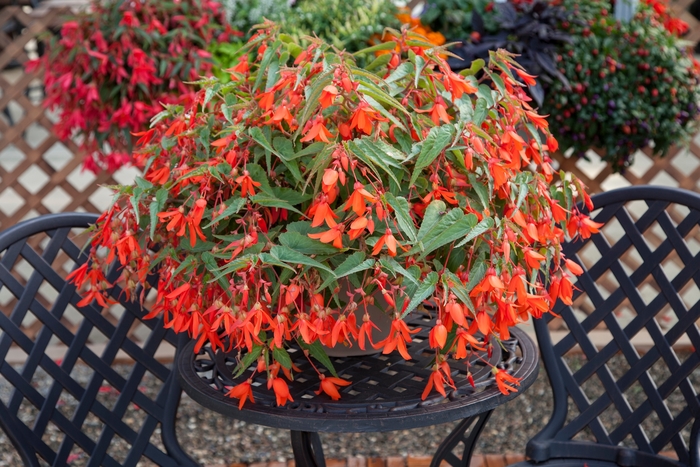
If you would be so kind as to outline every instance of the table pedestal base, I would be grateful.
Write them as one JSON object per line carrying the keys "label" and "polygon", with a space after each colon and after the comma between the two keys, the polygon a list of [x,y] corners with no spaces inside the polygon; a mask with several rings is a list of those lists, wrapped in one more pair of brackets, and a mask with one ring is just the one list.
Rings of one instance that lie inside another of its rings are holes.
{"label": "table pedestal base", "polygon": [[322,444],[318,432],[291,431],[291,439],[295,462],[296,467],[326,467]]}
{"label": "table pedestal base", "polygon": [[[429,467],[438,467],[446,463],[452,467],[469,467],[474,448],[481,433],[492,412],[488,411],[476,416],[467,418],[458,424],[439,446]],[[318,432],[291,431],[291,439],[295,462],[297,467],[326,467],[322,444]],[[455,455],[455,450],[461,444],[461,456]]]}

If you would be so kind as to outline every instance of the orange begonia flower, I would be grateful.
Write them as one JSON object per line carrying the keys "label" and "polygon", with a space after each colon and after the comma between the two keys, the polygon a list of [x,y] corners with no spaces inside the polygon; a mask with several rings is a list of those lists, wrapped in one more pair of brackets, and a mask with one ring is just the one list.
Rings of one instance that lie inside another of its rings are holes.
{"label": "orange begonia flower", "polygon": [[322,108],[325,109],[333,105],[334,101],[336,97],[339,93],[338,89],[332,85],[327,85],[323,90],[319,99],[319,102]]}
{"label": "orange begonia flower", "polygon": [[531,75],[522,70],[515,68],[515,70],[518,75],[527,85],[531,86],[535,86],[537,83],[534,75]]}
{"label": "orange begonia flower", "polygon": [[336,386],[347,386],[351,384],[351,383],[347,381],[340,378],[332,377],[328,377],[322,374],[319,375],[321,381],[320,386],[318,391],[314,391],[318,396],[323,392],[330,396],[332,400],[339,400],[341,396]]}
{"label": "orange begonia flower", "polygon": [[374,229],[374,223],[371,217],[369,218],[363,216],[356,219],[351,223],[349,232],[348,233],[351,240],[358,238],[363,232],[366,228],[369,233],[373,233]]}
{"label": "orange begonia flower", "polygon": [[344,227],[343,224],[335,224],[330,230],[323,232],[314,234],[309,232],[308,237],[310,238],[319,240],[323,243],[333,243],[333,246],[340,249],[343,248],[342,241],[342,235]]}
{"label": "orange begonia flower", "polygon": [[229,397],[235,398],[239,399],[239,410],[241,410],[248,399],[253,403],[255,403],[251,386],[252,380],[249,380],[236,386],[228,388],[230,390],[225,394]]}
{"label": "orange begonia flower", "polygon": [[373,127],[372,122],[377,119],[373,110],[368,110],[369,105],[362,101],[358,106],[350,121],[350,129],[356,129],[370,136]]}
{"label": "orange begonia flower", "polygon": [[275,394],[276,398],[276,402],[278,406],[284,406],[288,400],[294,402],[294,400],[290,394],[288,386],[286,382],[280,377],[272,377],[268,382],[268,389],[272,388]]}
{"label": "orange begonia flower", "polygon": [[243,174],[235,179],[236,183],[240,184],[241,193],[241,197],[245,198],[248,193],[252,196],[255,195],[254,187],[258,187],[262,184],[253,180],[247,170],[244,170]]}
{"label": "orange begonia flower", "polygon": [[505,370],[496,368],[494,366],[494,375],[499,389],[502,394],[507,395],[512,392],[518,392],[516,386],[520,386],[520,379],[508,374]]}
{"label": "orange begonia flower", "polygon": [[344,212],[352,208],[354,213],[359,216],[363,216],[367,209],[366,202],[375,203],[378,199],[365,189],[363,184],[355,181],[353,193],[349,196],[346,204],[343,209]]}
{"label": "orange begonia flower", "polygon": [[319,115],[319,116],[314,119],[304,137],[299,141],[304,142],[309,142],[313,140],[328,143],[330,143],[330,138],[335,138],[326,127],[323,117]]}
{"label": "orange begonia flower", "polygon": [[377,241],[372,252],[372,255],[378,255],[381,251],[384,245],[386,244],[389,255],[392,257],[396,256],[397,252],[397,245],[400,246],[393,235],[390,230],[387,230],[385,234]]}

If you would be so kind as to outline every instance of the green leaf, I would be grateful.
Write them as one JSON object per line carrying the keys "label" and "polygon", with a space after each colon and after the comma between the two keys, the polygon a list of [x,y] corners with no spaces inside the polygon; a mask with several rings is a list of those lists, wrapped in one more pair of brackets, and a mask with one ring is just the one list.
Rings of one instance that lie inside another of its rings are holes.
{"label": "green leaf", "polygon": [[216,223],[235,214],[239,212],[242,207],[246,204],[247,200],[244,198],[231,198],[225,202],[226,208],[221,214],[217,216],[209,223],[202,228],[209,228]]}
{"label": "green leaf", "polygon": [[474,306],[469,296],[469,292],[458,277],[454,274],[448,270],[444,272],[442,278],[443,282],[470,310],[475,316],[476,312]]}
{"label": "green leaf", "polygon": [[332,83],[333,75],[333,68],[330,68],[316,76],[312,82],[306,96],[306,103],[298,119],[299,128],[295,133],[295,137],[299,135],[310,117],[319,105],[319,99],[325,87]]}
{"label": "green leaf", "polygon": [[285,263],[282,262],[270,254],[268,253],[261,253],[259,256],[260,260],[263,264],[281,267],[286,268],[286,272],[296,273],[295,269]]}
{"label": "green leaf", "polygon": [[258,68],[257,73],[256,79],[253,86],[253,91],[258,91],[264,77],[266,77],[268,71],[267,69],[271,62],[273,57],[276,56],[276,47],[268,47],[265,52]]}
{"label": "green leaf", "polygon": [[381,266],[390,271],[395,277],[399,275],[404,278],[411,282],[416,286],[419,286],[419,281],[402,266],[395,260],[391,257],[387,256],[383,256],[380,260]]}
{"label": "green leaf", "polygon": [[307,221],[296,221],[298,222],[293,222],[286,225],[287,232],[296,232],[303,235],[307,235],[309,233],[317,233],[323,230],[322,228],[318,227],[311,227],[311,222]]}
{"label": "green leaf", "polygon": [[486,209],[489,205],[489,194],[487,188],[482,183],[478,181],[473,173],[469,173],[468,176],[470,183],[472,187],[476,193],[482,205],[482,209]]}
{"label": "green leaf", "polygon": [[[383,106],[376,100],[368,94],[364,94],[363,98],[371,107],[379,112],[386,118],[387,118],[399,128],[407,132],[405,125],[399,120]],[[376,142],[382,142],[380,139]]]}
{"label": "green leaf", "polygon": [[465,216],[461,208],[456,208],[441,213],[439,220],[430,230],[424,233],[423,239],[419,245],[415,246],[408,252],[404,255],[414,255],[420,251],[422,257],[437,249],[434,246],[435,240],[447,229]]}
{"label": "green leaf", "polygon": [[529,183],[522,183],[519,188],[519,192],[517,202],[514,209],[519,210],[525,200],[526,197],[529,191]]}
{"label": "green leaf", "polygon": [[478,98],[476,104],[474,112],[473,121],[474,125],[480,127],[484,121],[486,117],[488,109],[488,104],[485,98]]}
{"label": "green leaf", "polygon": [[211,100],[215,93],[214,89],[210,87],[211,88],[206,88],[204,101],[202,105],[205,107]]}
{"label": "green leaf", "polygon": [[480,71],[485,65],[485,61],[484,60],[479,58],[473,61],[470,68],[462,70],[459,74],[463,76],[470,76],[474,75]]}
{"label": "green leaf", "polygon": [[267,79],[265,89],[265,91],[269,91],[276,83],[278,79],[279,75],[279,63],[273,60],[267,72]]}
{"label": "green leaf", "polygon": [[[337,267],[334,272],[335,276],[337,279],[357,273],[374,267],[376,261],[373,259],[365,259],[365,255],[364,252],[359,251],[349,256],[348,256],[346,260]],[[320,286],[318,290],[322,290],[333,282],[334,278],[329,278]]]}
{"label": "green leaf", "polygon": [[287,351],[283,348],[273,347],[273,359],[282,365],[285,369],[292,369],[292,361]]}
{"label": "green leaf", "polygon": [[423,219],[417,235],[417,240],[421,241],[426,238],[428,233],[438,224],[446,209],[446,205],[443,201],[437,200],[433,200],[428,206],[425,211]]}
{"label": "green leaf", "polygon": [[303,216],[303,213],[294,207],[286,201],[278,198],[272,195],[265,193],[259,193],[250,197],[250,201],[261,206],[279,208],[286,209],[297,213]]}
{"label": "green leaf", "polygon": [[414,85],[417,89],[419,87],[419,83],[421,72],[425,66],[426,62],[421,56],[415,54],[411,54],[410,57],[412,62],[414,62],[416,72],[414,78]]}
{"label": "green leaf", "polygon": [[463,127],[464,123],[472,121],[474,117],[474,110],[471,99],[467,97],[462,97],[455,102],[455,106],[457,107],[459,114],[459,121],[460,127]]}
{"label": "green leaf", "polygon": [[399,80],[409,75],[414,72],[415,68],[413,64],[408,62],[404,62],[397,67],[390,75],[389,77],[385,79],[385,83],[391,83]]}
{"label": "green leaf", "polygon": [[336,248],[331,245],[322,243],[320,241],[309,238],[307,235],[292,231],[288,231],[279,235],[279,242],[284,246],[303,254],[314,255],[332,255],[343,251]]}
{"label": "green leaf", "polygon": [[491,87],[485,84],[480,84],[478,87],[477,96],[486,100],[487,107],[494,107],[495,103],[493,98],[492,91]]}
{"label": "green leaf", "polygon": [[347,257],[347,259],[336,268],[335,273],[336,277],[339,278],[365,270],[373,267],[376,261],[373,259],[369,259],[365,260],[365,252],[359,251]]}
{"label": "green leaf", "polygon": [[[207,270],[211,272],[215,277],[218,276],[218,272],[219,266],[214,255],[207,251],[202,253],[201,258]],[[229,288],[229,283],[222,277],[218,277],[218,281],[223,290],[227,291]]]}
{"label": "green leaf", "polygon": [[236,367],[233,376],[234,379],[239,377],[252,365],[256,362],[262,353],[264,346],[254,343],[252,351],[247,353],[240,361]]}
{"label": "green leaf", "polygon": [[229,123],[233,123],[232,116],[232,108],[225,104],[220,107],[225,118]]}
{"label": "green leaf", "polygon": [[218,281],[219,279],[229,275],[243,268],[248,266],[251,262],[255,262],[259,259],[259,255],[255,254],[250,254],[241,256],[230,262],[221,268],[219,268],[219,273],[212,279]]}
{"label": "green leaf", "polygon": [[363,68],[369,71],[384,66],[388,64],[392,57],[390,54],[384,54],[377,57],[371,62]]}
{"label": "green leaf", "polygon": [[[424,250],[421,254],[421,257],[425,257],[429,253],[462,237],[469,232],[473,231],[474,227],[477,223],[478,219],[476,215],[472,213],[465,216],[455,216],[459,218],[453,221],[450,215],[455,211],[462,213],[461,209],[457,209],[452,211],[446,216],[444,216],[436,231],[438,231],[431,235],[431,238],[424,243]],[[444,226],[440,226],[444,221]]]}
{"label": "green leaf", "polygon": [[502,95],[506,95],[506,92],[505,85],[501,77],[495,74],[490,74],[490,77],[494,83],[501,94]]}
{"label": "green leaf", "polygon": [[135,184],[140,188],[143,190],[147,190],[153,188],[153,184],[150,182],[140,177],[136,177],[135,180]]}
{"label": "green leaf", "polygon": [[163,209],[168,196],[168,190],[164,188],[161,188],[156,192],[155,201],[151,202],[149,207],[150,211],[150,237],[152,241],[155,234],[155,229],[157,225],[158,221],[157,214],[161,212]]}
{"label": "green leaf", "polygon": [[410,301],[408,306],[401,316],[403,318],[416,308],[426,299],[432,295],[439,280],[439,276],[436,271],[431,271],[418,286]]}
{"label": "green leaf", "polygon": [[485,217],[482,221],[472,228],[459,244],[455,245],[455,248],[459,248],[480,235],[481,235],[493,227],[494,223],[494,219],[490,217]]}
{"label": "green leaf", "polygon": [[333,275],[333,271],[325,265],[303,254],[284,246],[276,245],[270,251],[269,253],[281,261],[295,265],[301,264],[328,271]]}
{"label": "green leaf", "polygon": [[321,363],[324,367],[328,369],[333,376],[338,377],[338,375],[330,359],[323,348],[320,342],[317,340],[312,344],[307,344],[301,339],[296,339],[302,349],[307,350],[311,356]]}
{"label": "green leaf", "polygon": [[130,198],[130,203],[133,209],[136,220],[140,218],[139,210],[139,204],[141,200],[141,196],[143,193],[143,188],[137,187],[133,190],[133,194]]}
{"label": "green leaf", "polygon": [[185,258],[175,270],[172,275],[174,277],[176,276],[185,269],[190,266],[195,262],[197,258],[193,255],[190,255]]}
{"label": "green leaf", "polygon": [[281,159],[285,159],[285,157],[272,146],[261,129],[257,127],[252,127],[248,132],[251,137],[261,146],[268,151],[275,154]]}
{"label": "green leaf", "polygon": [[287,138],[278,136],[272,139],[272,145],[279,155],[283,160],[293,160],[295,155],[293,143]]}
{"label": "green leaf", "polygon": [[407,234],[412,243],[415,243],[417,239],[417,232],[413,220],[410,215],[409,205],[407,200],[402,197],[395,197],[391,193],[387,193],[385,197],[390,206],[393,208],[399,228],[406,234]]}
{"label": "green leaf", "polygon": [[439,127],[433,127],[426,138],[422,143],[421,150],[416,161],[413,173],[410,180],[409,185],[414,185],[415,181],[421,174],[423,169],[431,164],[437,157],[450,143],[453,137],[454,126],[450,125],[443,125]]}
{"label": "green leaf", "polygon": [[481,282],[485,275],[488,268],[486,263],[483,259],[476,262],[476,263],[469,272],[469,279],[466,288],[467,292],[471,292],[477,284]]}
{"label": "green leaf", "polygon": [[352,54],[355,56],[363,55],[376,52],[377,51],[390,50],[394,50],[398,44],[394,41],[390,41],[362,49]]}
{"label": "green leaf", "polygon": [[379,178],[381,178],[375,167],[379,167],[391,177],[398,187],[400,182],[392,170],[391,166],[403,171],[403,167],[392,157],[388,157],[383,151],[383,147],[376,142],[369,138],[365,137],[345,143],[350,152],[361,160],[371,168]]}
{"label": "green leaf", "polygon": [[326,143],[320,142],[315,142],[301,150],[294,155],[294,159],[305,156],[318,153],[327,147]]}

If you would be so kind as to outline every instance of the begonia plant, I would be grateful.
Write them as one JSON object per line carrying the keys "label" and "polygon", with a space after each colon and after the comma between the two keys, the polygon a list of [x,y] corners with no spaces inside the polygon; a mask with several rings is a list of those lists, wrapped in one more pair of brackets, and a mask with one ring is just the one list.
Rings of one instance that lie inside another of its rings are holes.
{"label": "begonia plant", "polygon": [[[452,72],[443,57],[445,50],[408,31],[390,31],[398,40],[349,55],[319,40],[304,48],[268,23],[252,37],[226,85],[214,78],[203,81],[193,104],[183,110],[167,109],[149,130],[139,135],[145,144],[138,154],[147,170],[132,186],[119,186],[115,204],[97,220],[88,249],[91,260],[70,275],[86,294],[80,305],[109,303],[105,271],[115,260],[122,269],[118,285],[132,300],[142,299],[149,287],[146,277],[155,273],[157,298],[148,317],[163,314],[165,326],[196,339],[196,351],[207,343],[215,350],[239,350],[236,376],[244,379],[228,392],[243,404],[254,399],[252,378],[265,377],[280,406],[292,400],[287,383],[295,374],[287,348],[299,345],[320,374],[320,392],[335,400],[350,382],[338,377],[322,347],[357,346],[411,358],[406,349],[413,333],[404,320],[409,313],[427,312],[438,318],[429,335],[435,361],[423,397],[444,397],[454,382],[446,355],[465,360],[508,337],[511,326],[550,311],[556,300],[572,303],[571,274],[581,274],[580,266],[563,256],[560,246],[566,235],[588,237],[600,227],[577,209],[577,201],[591,202],[576,178],[555,178],[546,149],[557,149],[544,118],[528,106],[521,78],[523,72],[508,52],[494,52],[482,80]],[[356,66],[356,56],[398,46],[402,50],[373,72]],[[367,306],[378,303],[392,319],[388,337],[376,340]],[[501,368],[492,369],[501,392],[516,392],[518,381]]]}
{"label": "begonia plant", "polygon": [[227,41],[233,33],[225,24],[224,11],[219,3],[208,0],[158,0],[126,1],[118,0],[91,1],[90,8],[80,12],[63,24],[60,34],[50,40],[47,53],[28,67],[44,66],[45,106],[59,110],[54,130],[63,141],[75,137],[84,158],[84,167],[94,172],[105,170],[112,172],[131,161],[132,133],[147,129],[151,118],[162,110],[164,104],[189,104],[197,89],[189,83],[211,73],[213,62],[207,48],[212,41]]}

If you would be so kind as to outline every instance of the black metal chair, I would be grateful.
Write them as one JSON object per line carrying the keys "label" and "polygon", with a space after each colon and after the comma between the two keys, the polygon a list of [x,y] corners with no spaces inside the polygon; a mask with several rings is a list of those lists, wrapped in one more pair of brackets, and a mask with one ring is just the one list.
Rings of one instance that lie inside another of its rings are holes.
{"label": "black metal chair", "polygon": [[[120,304],[121,316],[116,317],[94,304],[79,308],[80,294],[64,278],[72,268],[83,263],[86,257],[77,243],[86,241],[85,236],[74,236],[96,220],[96,215],[72,213],[48,215],[20,223],[0,233],[0,331],[0,424],[27,466],[65,466],[80,458],[89,466],[128,466],[145,465],[172,466],[196,466],[195,462],[180,448],[175,433],[175,422],[181,391],[173,371],[155,358],[156,351],[163,346],[177,347],[176,334],[165,330],[160,320],[141,321],[145,311],[140,305],[125,300],[116,284],[110,294]],[[5,360],[12,351],[25,357],[23,363],[13,366]],[[125,355],[134,362],[132,366],[114,367],[114,362]],[[143,328],[139,340],[131,336],[139,325]],[[112,284],[117,277],[118,271],[115,267],[108,276]],[[56,356],[48,350],[61,348],[64,354]],[[93,343],[101,337],[103,342],[97,346]]]}
{"label": "black metal chair", "polygon": [[[534,323],[543,361],[554,392],[554,410],[549,422],[527,445],[526,454],[530,461],[519,463],[518,467],[541,465],[553,466],[700,467],[700,335],[697,325],[700,315],[700,195],[685,190],[640,186],[611,191],[594,197],[594,219],[606,225],[589,239],[571,242],[565,246],[566,255],[583,266],[584,274],[578,278],[572,307],[559,302],[554,312],[561,317],[549,316]],[[630,340],[643,334],[653,343],[646,352],[638,352]],[[576,347],[581,351],[581,356],[562,357]],[[685,345],[686,352],[675,352],[673,344]],[[551,330],[558,322],[564,331]]]}

